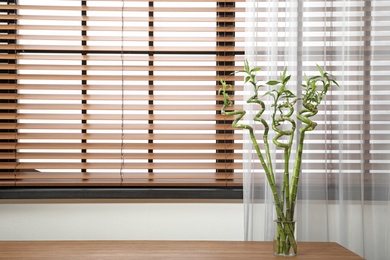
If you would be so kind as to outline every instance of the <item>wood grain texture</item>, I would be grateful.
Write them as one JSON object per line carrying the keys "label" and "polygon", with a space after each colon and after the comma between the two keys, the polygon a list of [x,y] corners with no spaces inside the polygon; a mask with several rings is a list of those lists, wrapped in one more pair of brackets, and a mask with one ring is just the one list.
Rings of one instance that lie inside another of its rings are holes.
{"label": "wood grain texture", "polygon": [[[0,259],[140,259],[144,260],[151,259],[259,259],[282,259],[273,255],[273,246],[272,242],[254,242],[232,241],[0,241]],[[298,247],[298,255],[290,259],[296,260],[303,259],[312,259],[353,260],[364,259],[336,243],[328,242],[299,242]]]}

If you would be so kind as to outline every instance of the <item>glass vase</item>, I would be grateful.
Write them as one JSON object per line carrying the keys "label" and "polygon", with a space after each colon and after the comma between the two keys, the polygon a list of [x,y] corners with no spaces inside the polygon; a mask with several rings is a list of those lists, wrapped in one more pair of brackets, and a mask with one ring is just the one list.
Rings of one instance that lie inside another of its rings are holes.
{"label": "glass vase", "polygon": [[275,227],[274,250],[274,255],[279,256],[284,256],[289,257],[297,255],[296,231],[296,221],[287,221],[275,220]]}

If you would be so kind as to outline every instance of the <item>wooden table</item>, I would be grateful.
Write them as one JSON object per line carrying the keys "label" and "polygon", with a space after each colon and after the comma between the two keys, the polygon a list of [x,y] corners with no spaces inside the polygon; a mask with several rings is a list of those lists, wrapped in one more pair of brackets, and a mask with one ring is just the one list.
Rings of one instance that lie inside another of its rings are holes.
{"label": "wooden table", "polygon": [[[238,259],[242,260],[251,259],[284,259],[280,257],[273,256],[273,246],[272,242],[254,242],[232,241],[0,241],[0,259],[92,259],[96,260],[101,259],[159,259],[163,260],[178,259]],[[336,243],[326,242],[298,242],[298,255],[292,258],[287,258],[293,260],[304,259],[345,260],[362,258]]]}

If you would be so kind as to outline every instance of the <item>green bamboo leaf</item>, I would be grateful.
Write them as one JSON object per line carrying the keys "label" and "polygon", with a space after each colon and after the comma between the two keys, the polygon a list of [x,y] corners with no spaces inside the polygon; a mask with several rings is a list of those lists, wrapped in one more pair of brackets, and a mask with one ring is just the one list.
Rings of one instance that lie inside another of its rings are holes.
{"label": "green bamboo leaf", "polygon": [[247,71],[248,75],[250,70],[249,64],[247,59],[246,58],[244,65],[244,69],[246,73]]}
{"label": "green bamboo leaf", "polygon": [[305,74],[307,73],[304,73],[304,79],[307,83],[309,81],[309,77]]}
{"label": "green bamboo leaf", "polygon": [[310,81],[317,81],[323,78],[320,77],[322,76],[313,76],[308,79]]}
{"label": "green bamboo leaf", "polygon": [[245,79],[245,83],[249,82],[250,80],[251,82],[251,77],[249,76],[248,75]]}
{"label": "green bamboo leaf", "polygon": [[324,72],[322,68],[317,64],[316,65],[322,77],[324,77]]}
{"label": "green bamboo leaf", "polygon": [[296,97],[296,95],[292,92],[290,90],[286,90],[282,93],[284,93],[286,97],[291,98],[292,97]]}
{"label": "green bamboo leaf", "polygon": [[280,82],[278,81],[273,80],[269,81],[265,84],[273,86],[274,85],[280,84]]}
{"label": "green bamboo leaf", "polygon": [[285,67],[283,72],[281,76],[282,81],[284,82],[285,77],[286,79],[287,67]]}
{"label": "green bamboo leaf", "polygon": [[336,86],[340,87],[337,81],[332,79],[331,82],[333,82]]}
{"label": "green bamboo leaf", "polygon": [[285,84],[290,80],[291,76],[290,74],[288,77],[284,78],[283,83],[284,84]]}
{"label": "green bamboo leaf", "polygon": [[267,96],[268,95],[272,96],[275,101],[276,99],[276,95],[275,97],[274,93],[271,93],[275,91],[276,90],[274,90],[266,92],[263,96]]}

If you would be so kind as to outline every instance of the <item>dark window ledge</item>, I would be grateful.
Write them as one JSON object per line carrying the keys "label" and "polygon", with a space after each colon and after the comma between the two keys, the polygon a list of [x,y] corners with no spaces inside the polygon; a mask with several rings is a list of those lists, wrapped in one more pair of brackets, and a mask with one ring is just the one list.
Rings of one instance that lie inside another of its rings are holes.
{"label": "dark window ledge", "polygon": [[[86,188],[68,187],[14,187],[8,188],[0,188],[0,200],[3,199],[222,199],[243,199],[243,189],[239,187],[228,187],[224,188],[218,187],[197,188],[193,187],[155,187],[151,188],[129,187],[90,187]],[[347,200],[383,201],[387,201],[390,193],[389,187],[366,187],[362,189],[358,187],[346,187],[342,189],[335,186],[330,186],[326,189],[319,187],[313,186],[298,189],[298,199],[319,200],[338,200],[340,199]],[[254,199],[264,200],[264,190],[260,189],[254,193]]]}
{"label": "dark window ledge", "polygon": [[28,188],[25,187],[21,188],[0,188],[0,199],[243,199],[243,192],[242,188],[183,188],[133,188],[104,188],[101,187],[97,188],[61,188],[57,187],[53,188]]}

